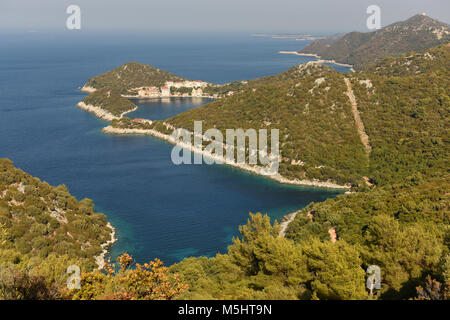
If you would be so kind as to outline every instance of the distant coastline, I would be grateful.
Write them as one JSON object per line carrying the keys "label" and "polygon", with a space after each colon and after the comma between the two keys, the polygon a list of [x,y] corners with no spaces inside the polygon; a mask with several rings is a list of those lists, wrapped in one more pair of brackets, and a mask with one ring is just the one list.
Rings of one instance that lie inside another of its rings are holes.
{"label": "distant coastline", "polygon": [[116,236],[116,230],[109,221],[106,226],[111,230],[110,235],[110,239],[106,241],[107,242],[101,244],[102,251],[99,255],[95,257],[95,261],[97,265],[99,270],[103,269],[103,268],[105,264],[105,258],[108,252],[108,249],[118,240]]}
{"label": "distant coastline", "polygon": [[333,64],[337,66],[345,67],[350,68],[350,72],[355,72],[353,65],[336,62],[335,60],[330,60],[322,59],[320,55],[309,53],[302,53],[295,51],[279,51],[279,54],[292,54],[300,56],[311,57],[313,57],[317,59],[315,62],[319,64],[327,64],[325,63]]}

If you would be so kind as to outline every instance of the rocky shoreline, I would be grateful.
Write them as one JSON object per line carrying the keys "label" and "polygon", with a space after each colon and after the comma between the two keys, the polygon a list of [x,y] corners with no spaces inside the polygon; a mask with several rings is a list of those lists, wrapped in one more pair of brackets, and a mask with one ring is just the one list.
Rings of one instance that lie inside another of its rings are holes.
{"label": "rocky shoreline", "polygon": [[284,215],[279,225],[280,225],[280,231],[279,235],[282,237],[285,237],[287,229],[289,225],[295,218],[299,211],[298,209],[297,211]]}
{"label": "rocky shoreline", "polygon": [[284,54],[292,54],[302,56],[310,57],[314,57],[318,59],[322,58],[320,56],[316,54],[304,53],[300,53],[296,51],[280,51],[277,53]]}
{"label": "rocky shoreline", "polygon": [[88,93],[92,93],[96,91],[97,89],[92,87],[86,86],[84,86],[80,88],[80,91]]}
{"label": "rocky shoreline", "polygon": [[113,120],[117,120],[121,118],[125,115],[138,109],[135,106],[134,108],[124,112],[119,116],[116,116],[100,107],[93,106],[95,105],[86,104],[83,102],[79,102],[77,105],[79,108],[89,112],[101,119],[108,122],[112,122]]}
{"label": "rocky shoreline", "polygon": [[109,112],[99,107],[94,106],[88,104],[88,105],[83,102],[79,102],[76,106],[80,108],[93,114],[102,120],[110,122],[114,120],[119,119],[119,117],[115,116]]}
{"label": "rocky shoreline", "polygon": [[95,257],[95,261],[97,265],[99,270],[103,269],[103,268],[105,264],[105,257],[108,252],[108,249],[118,240],[116,236],[116,231],[114,227],[108,221],[107,226],[107,227],[111,229],[110,236],[110,240],[106,241],[105,243],[101,244],[102,249],[103,249],[101,253],[97,256]]}
{"label": "rocky shoreline", "polygon": [[283,184],[286,184],[320,188],[346,190],[350,189],[350,185],[341,185],[331,182],[327,182],[316,180],[309,180],[289,179],[277,173],[273,175],[264,174],[264,167],[251,166],[247,164],[240,164],[233,162],[227,161],[223,158],[218,157],[199,149],[192,145],[188,144],[184,144],[173,138],[172,136],[165,134],[153,129],[131,129],[115,128],[111,126],[108,126],[102,129],[102,132],[106,134],[121,135],[150,135],[166,141],[172,144],[188,149],[192,152],[198,153],[216,160],[222,161],[225,164],[259,175],[263,176]]}

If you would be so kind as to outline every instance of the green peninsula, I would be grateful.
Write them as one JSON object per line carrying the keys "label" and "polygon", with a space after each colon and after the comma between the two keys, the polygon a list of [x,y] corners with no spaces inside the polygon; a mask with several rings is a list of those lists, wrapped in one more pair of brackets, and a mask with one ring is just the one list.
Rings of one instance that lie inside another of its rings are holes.
{"label": "green peninsula", "polygon": [[125,94],[134,88],[149,86],[150,87],[162,87],[168,81],[183,81],[183,78],[171,73],[157,68],[153,66],[143,64],[136,62],[129,62],[117,68],[92,78],[88,80],[85,86],[96,89],[107,87],[111,87],[119,90],[121,94]]}
{"label": "green peninsula", "polygon": [[90,95],[83,99],[84,106],[93,106],[103,110],[115,117],[122,117],[123,115],[136,109],[136,105],[126,98],[121,96],[119,90],[115,89],[112,87],[103,87],[90,94]]}

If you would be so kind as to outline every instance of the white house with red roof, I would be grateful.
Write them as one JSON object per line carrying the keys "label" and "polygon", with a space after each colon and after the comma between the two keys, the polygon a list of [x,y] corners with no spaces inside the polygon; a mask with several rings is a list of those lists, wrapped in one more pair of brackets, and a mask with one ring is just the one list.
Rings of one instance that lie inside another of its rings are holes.
{"label": "white house with red roof", "polygon": [[161,95],[162,97],[166,97],[170,96],[171,93],[170,88],[169,86],[163,86],[165,87],[161,87]]}

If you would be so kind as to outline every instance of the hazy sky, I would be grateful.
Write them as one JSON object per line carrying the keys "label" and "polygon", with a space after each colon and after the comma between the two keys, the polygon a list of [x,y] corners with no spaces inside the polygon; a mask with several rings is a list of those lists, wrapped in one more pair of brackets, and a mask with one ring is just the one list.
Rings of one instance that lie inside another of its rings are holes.
{"label": "hazy sky", "polygon": [[381,22],[384,26],[396,21],[403,20],[417,13],[425,12],[431,17],[450,23],[450,0],[278,0],[228,0],[224,1],[210,0],[72,0],[0,0],[0,30],[5,31],[13,29],[26,30],[65,30],[65,22],[68,16],[65,9],[70,5],[80,5],[83,31],[114,30],[134,31],[136,30],[161,32],[165,31],[194,32],[202,31],[237,32],[336,32],[357,30],[366,32],[366,8],[370,5],[375,4],[381,7]]}

